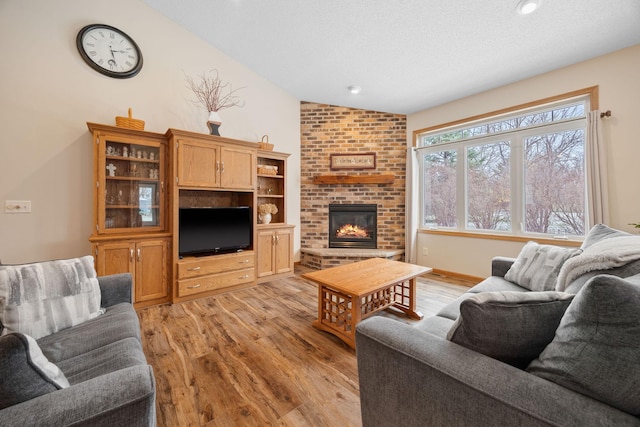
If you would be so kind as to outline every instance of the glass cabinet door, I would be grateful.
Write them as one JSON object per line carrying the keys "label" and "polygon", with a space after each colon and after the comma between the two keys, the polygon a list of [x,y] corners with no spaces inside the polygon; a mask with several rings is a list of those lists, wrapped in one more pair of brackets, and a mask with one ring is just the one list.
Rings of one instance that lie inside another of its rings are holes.
{"label": "glass cabinet door", "polygon": [[164,145],[147,145],[142,141],[135,143],[118,141],[113,139],[102,139],[99,149],[105,150],[101,166],[102,172],[98,175],[104,178],[98,184],[104,186],[102,192],[98,191],[99,197],[98,203],[101,208],[99,212],[99,223],[103,225],[103,232],[118,231],[125,229],[140,228],[149,229],[154,228],[159,229],[163,228],[164,186]]}

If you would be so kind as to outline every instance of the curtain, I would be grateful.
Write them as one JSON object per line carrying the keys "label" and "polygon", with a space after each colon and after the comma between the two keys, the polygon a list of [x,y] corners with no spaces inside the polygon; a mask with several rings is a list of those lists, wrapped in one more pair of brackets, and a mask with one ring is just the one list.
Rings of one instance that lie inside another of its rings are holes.
{"label": "curtain", "polygon": [[609,220],[607,176],[607,163],[606,148],[602,136],[601,127],[600,110],[595,110],[588,113],[587,118],[586,147],[585,153],[586,157],[587,181],[587,193],[589,210],[588,215],[589,228],[598,223],[608,224]]}
{"label": "curtain", "polygon": [[417,263],[417,255],[416,251],[417,239],[417,231],[419,227],[419,214],[420,210],[419,203],[420,198],[419,193],[419,172],[418,153],[414,151],[413,147],[409,147],[407,150],[406,162],[407,160],[406,177],[406,187],[405,220],[406,224],[405,229],[405,262]]}

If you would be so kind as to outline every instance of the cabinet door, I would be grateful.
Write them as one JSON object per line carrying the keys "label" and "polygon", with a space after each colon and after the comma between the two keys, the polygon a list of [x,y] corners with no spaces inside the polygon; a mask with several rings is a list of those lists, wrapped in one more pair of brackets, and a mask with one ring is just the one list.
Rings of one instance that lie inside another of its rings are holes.
{"label": "cabinet door", "polygon": [[252,150],[237,148],[221,147],[221,161],[220,165],[221,173],[221,186],[225,188],[244,189],[253,189],[255,185],[256,153]]}
{"label": "cabinet door", "polygon": [[99,276],[103,276],[122,273],[130,273],[134,274],[134,259],[135,245],[129,242],[110,242],[108,243],[101,243],[95,244],[96,252],[96,271]]}
{"label": "cabinet door", "polygon": [[274,261],[273,263],[275,242],[275,232],[270,230],[263,230],[258,232],[257,258],[258,266],[258,277],[263,277],[275,274]]}
{"label": "cabinet door", "polygon": [[165,145],[139,138],[116,136],[107,134],[98,136],[96,148],[97,163],[95,197],[97,213],[96,221],[96,230],[97,234],[122,233],[137,229],[148,231],[160,231],[164,229],[164,201]]}
{"label": "cabinet door", "polygon": [[178,185],[183,186],[206,187],[215,187],[219,186],[219,182],[218,178],[220,169],[219,147],[191,141],[183,140],[178,140],[177,167],[177,171]]}
{"label": "cabinet door", "polygon": [[289,272],[293,271],[293,234],[291,229],[283,229],[278,231],[275,237],[275,243],[274,264],[275,272],[276,274]]}
{"label": "cabinet door", "polygon": [[135,256],[136,268],[134,290],[135,288],[135,302],[142,302],[167,297],[168,295],[167,259],[168,255],[168,240],[164,239],[143,241],[137,243]]}

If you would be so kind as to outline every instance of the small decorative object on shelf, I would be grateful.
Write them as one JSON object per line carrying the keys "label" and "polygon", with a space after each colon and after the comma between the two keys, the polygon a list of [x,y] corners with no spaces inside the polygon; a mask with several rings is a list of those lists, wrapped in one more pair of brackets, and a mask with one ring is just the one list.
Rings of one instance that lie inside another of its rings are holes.
{"label": "small decorative object on shelf", "polygon": [[113,163],[109,163],[109,164],[106,168],[109,172],[109,176],[113,177],[115,176],[115,172],[117,168],[116,167]]}
{"label": "small decorative object on shelf", "polygon": [[267,175],[277,175],[278,173],[278,166],[272,165],[267,165],[259,164],[258,167],[258,174]]}
{"label": "small decorative object on shelf", "polygon": [[220,136],[219,131],[221,124],[221,120],[218,112],[223,109],[236,106],[240,107],[244,106],[244,102],[239,99],[235,93],[242,88],[232,89],[231,83],[223,83],[219,76],[218,71],[213,69],[210,75],[204,74],[200,75],[198,80],[194,80],[192,77],[186,76],[186,80],[188,84],[188,88],[192,90],[196,97],[196,100],[192,102],[205,108],[209,111],[209,116],[207,122],[211,135],[215,135]]}
{"label": "small decorative object on shelf", "polygon": [[[273,150],[274,146],[274,144],[270,144],[268,135],[264,135],[262,138],[260,143],[259,144],[259,149],[270,151]],[[266,142],[265,140],[266,138]]]}
{"label": "small decorative object on shelf", "polygon": [[273,204],[269,203],[265,203],[258,206],[258,210],[259,216],[258,216],[260,223],[265,224],[269,224],[272,218],[272,214],[278,213],[278,208]]}
{"label": "small decorative object on shelf", "polygon": [[132,129],[139,130],[144,130],[145,122],[142,120],[132,118],[132,110],[130,107],[128,110],[128,117],[116,116],[115,120],[116,122],[116,126],[119,127]]}

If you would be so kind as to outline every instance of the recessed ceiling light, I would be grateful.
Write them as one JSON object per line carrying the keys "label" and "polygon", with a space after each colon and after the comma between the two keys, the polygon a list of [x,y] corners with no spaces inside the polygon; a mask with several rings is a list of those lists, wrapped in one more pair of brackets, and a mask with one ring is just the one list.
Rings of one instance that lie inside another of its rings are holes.
{"label": "recessed ceiling light", "polygon": [[358,94],[361,92],[362,88],[359,86],[351,85],[353,86],[348,86],[348,91],[352,94]]}
{"label": "recessed ceiling light", "polygon": [[542,2],[542,0],[522,0],[518,3],[517,7],[517,11],[519,14],[526,15],[531,13],[535,11],[541,6]]}

